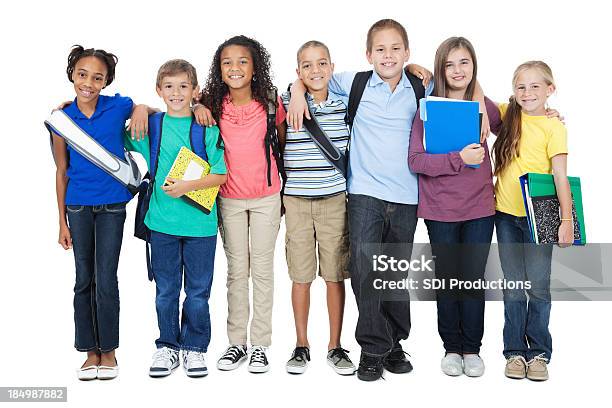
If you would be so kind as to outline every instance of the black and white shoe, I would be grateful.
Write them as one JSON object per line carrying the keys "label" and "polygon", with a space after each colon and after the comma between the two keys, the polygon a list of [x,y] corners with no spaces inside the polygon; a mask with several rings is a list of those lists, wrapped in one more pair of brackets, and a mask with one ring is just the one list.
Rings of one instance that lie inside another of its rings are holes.
{"label": "black and white shoe", "polygon": [[247,356],[246,349],[246,345],[230,345],[226,350],[217,362],[217,369],[224,371],[228,371],[236,369],[240,364],[246,360]]}
{"label": "black and white shoe", "polygon": [[206,362],[206,354],[202,352],[191,351],[183,350],[183,365],[186,375],[193,378],[206,376],[208,373]]}
{"label": "black and white shoe", "polygon": [[266,354],[266,348],[262,346],[253,346],[251,349],[251,354],[249,363],[248,367],[248,371],[252,373],[263,373],[269,371],[269,363]]}
{"label": "black and white shoe", "polygon": [[148,374],[152,377],[164,377],[170,375],[174,369],[176,369],[179,365],[179,351],[171,349],[167,347],[162,347],[155,352],[153,356],[153,361]]}

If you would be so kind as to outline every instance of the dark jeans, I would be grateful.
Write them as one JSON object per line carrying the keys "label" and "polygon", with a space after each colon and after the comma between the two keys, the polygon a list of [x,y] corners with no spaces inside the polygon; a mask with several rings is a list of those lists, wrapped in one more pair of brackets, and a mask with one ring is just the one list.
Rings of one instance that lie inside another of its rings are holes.
{"label": "dark jeans", "polygon": [[123,234],[123,227],[126,216],[125,203],[90,206],[67,205],[67,216],[72,239],[76,270],[76,279],[74,291],[75,348],[80,351],[89,351],[94,350],[102,353],[114,350],[119,344],[119,294],[117,276],[117,270]]}
{"label": "dark jeans", "polygon": [[[156,307],[160,336],[155,343],[158,349],[165,346],[177,350],[184,350],[206,352],[211,339],[211,327],[208,301],[212,284],[216,243],[217,236],[205,237],[185,237],[170,235],[151,231],[151,254],[152,268],[156,286]],[[181,320],[179,325],[179,298],[183,282],[186,296],[182,307]]]}
{"label": "dark jeans", "polygon": [[552,245],[537,245],[532,242],[526,217],[518,217],[497,211],[495,221],[499,248],[500,260],[505,279],[509,281],[529,281],[531,285],[530,290],[516,289],[504,291],[504,301],[505,323],[503,332],[504,348],[503,354],[507,358],[514,355],[519,355],[529,360],[541,354],[550,361],[552,350],[552,339],[548,328],[551,307],[550,294],[550,281],[552,254]]}
{"label": "dark jeans", "polygon": [[435,257],[435,278],[444,280],[447,289],[437,291],[438,328],[446,353],[479,353],[484,330],[484,318],[485,302],[483,290],[450,290],[449,285],[451,279],[457,279],[461,281],[475,281],[484,279],[485,272],[494,226],[494,217],[490,216],[476,219],[458,222],[444,222],[429,220],[425,220],[430,239],[432,253]]}
{"label": "dark jeans", "polygon": [[411,327],[410,316],[410,303],[406,293],[403,298],[391,299],[380,290],[373,290],[372,253],[393,253],[398,246],[388,246],[384,244],[401,244],[403,256],[410,256],[417,220],[416,214],[417,206],[387,202],[370,196],[349,194],[348,205],[350,256],[349,270],[352,288],[355,295],[359,313],[355,335],[363,353],[374,356],[382,356],[400,347],[399,341],[407,338]]}

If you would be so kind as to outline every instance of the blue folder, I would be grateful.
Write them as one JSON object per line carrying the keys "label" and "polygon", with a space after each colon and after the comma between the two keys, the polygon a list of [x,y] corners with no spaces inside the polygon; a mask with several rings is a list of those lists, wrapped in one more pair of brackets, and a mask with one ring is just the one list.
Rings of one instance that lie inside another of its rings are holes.
{"label": "blue folder", "polygon": [[[466,146],[473,143],[480,143],[480,124],[479,103],[474,101],[463,101],[434,97],[428,97],[421,100],[421,117],[424,123],[424,131],[425,149],[427,153],[438,154],[444,154],[461,150]],[[477,165],[469,167],[480,167]]]}

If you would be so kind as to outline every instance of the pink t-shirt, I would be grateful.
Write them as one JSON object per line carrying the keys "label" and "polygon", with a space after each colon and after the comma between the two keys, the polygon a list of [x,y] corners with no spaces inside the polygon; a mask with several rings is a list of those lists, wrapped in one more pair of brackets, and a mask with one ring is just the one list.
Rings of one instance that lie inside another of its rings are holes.
{"label": "pink t-shirt", "polygon": [[[267,164],[265,152],[265,136],[267,128],[267,113],[263,106],[255,100],[245,106],[235,106],[230,100],[228,95],[224,98],[222,114],[219,122],[219,126],[225,148],[225,159],[227,170],[227,182],[220,187],[219,193],[222,197],[237,199],[250,199],[263,197],[278,193],[281,187],[280,179],[277,166],[273,156],[271,154],[271,186],[268,186],[267,173]],[[279,97],[276,119],[277,126],[286,120],[286,114],[282,102]]]}

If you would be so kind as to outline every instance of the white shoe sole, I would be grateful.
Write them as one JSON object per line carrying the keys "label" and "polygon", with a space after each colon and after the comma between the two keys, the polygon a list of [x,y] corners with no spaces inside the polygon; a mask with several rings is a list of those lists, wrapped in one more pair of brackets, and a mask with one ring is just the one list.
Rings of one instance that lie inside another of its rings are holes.
{"label": "white shoe sole", "polygon": [[339,368],[334,365],[332,361],[327,360],[327,363],[337,374],[345,376],[354,375],[354,374],[357,370],[357,368],[356,367],[350,368]]}
{"label": "white shoe sole", "polygon": [[286,368],[287,372],[291,374],[301,374],[305,372],[307,367],[306,365],[301,367],[293,366],[288,366],[287,364]]}
{"label": "white shoe sole", "polygon": [[170,369],[163,371],[149,371],[149,376],[155,378],[165,377],[170,375],[179,365],[179,360],[170,367]]}
{"label": "white shoe sole", "polygon": [[98,367],[96,366],[88,366],[77,370],[77,378],[81,381],[90,381],[95,379],[98,378]]}
{"label": "white shoe sole", "polygon": [[111,380],[117,377],[119,372],[119,368],[117,367],[102,367],[102,366],[98,368],[98,374],[97,378],[101,380]]}
{"label": "white shoe sole", "polygon": [[245,356],[233,364],[224,364],[220,363],[220,361],[217,362],[217,369],[221,370],[222,371],[230,371],[236,369],[248,358]]}
{"label": "white shoe sole", "polygon": [[269,371],[269,363],[268,365],[262,366],[253,366],[249,365],[248,367],[248,371],[252,373],[264,373],[268,371]]}

